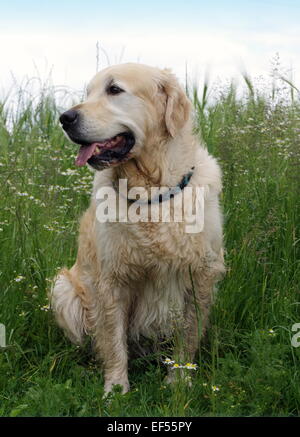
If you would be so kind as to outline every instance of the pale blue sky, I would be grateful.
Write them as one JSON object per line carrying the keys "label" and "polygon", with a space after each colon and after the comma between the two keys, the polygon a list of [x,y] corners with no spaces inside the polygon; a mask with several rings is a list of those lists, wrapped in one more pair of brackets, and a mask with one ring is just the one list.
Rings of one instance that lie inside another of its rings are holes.
{"label": "pale blue sky", "polygon": [[[278,51],[287,67],[293,66],[295,77],[300,67],[300,0],[189,0],[183,1],[173,0],[144,2],[140,1],[52,0],[51,2],[11,0],[1,4],[0,11],[0,48],[1,62],[0,83],[6,83],[12,70],[17,77],[34,74],[34,63],[41,73],[53,66],[54,82],[67,84],[78,87],[95,72],[95,45],[98,40],[112,63],[117,62],[124,48],[123,61],[137,61],[173,68],[179,76],[183,74],[187,62],[192,71],[198,73],[210,65],[218,75],[232,75],[243,64],[251,74],[267,73],[271,57]],[[101,54],[100,64],[104,66],[106,61],[105,56]]]}
{"label": "pale blue sky", "polygon": [[150,29],[162,26],[169,28],[177,27],[178,31],[189,26],[204,26],[208,28],[221,26],[225,29],[230,29],[234,30],[245,29],[250,31],[284,29],[289,30],[299,27],[300,11],[300,0],[186,0],[188,1],[168,0],[163,1],[155,0],[147,2],[113,0],[109,1],[93,0],[53,0],[49,2],[43,2],[35,0],[10,0],[1,5],[1,15],[0,19],[1,27],[8,29],[17,24],[32,26],[37,29],[46,29],[54,32],[58,28],[76,28],[81,31],[91,27],[99,30],[113,26],[121,26],[122,30],[134,26],[145,26]]}

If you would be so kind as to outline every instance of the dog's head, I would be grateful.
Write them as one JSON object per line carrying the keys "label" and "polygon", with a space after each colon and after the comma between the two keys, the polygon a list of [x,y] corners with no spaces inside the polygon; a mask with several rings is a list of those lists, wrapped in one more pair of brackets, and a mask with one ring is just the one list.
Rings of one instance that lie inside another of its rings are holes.
{"label": "dog's head", "polygon": [[98,170],[114,165],[118,165],[140,154],[151,138],[175,137],[189,119],[191,105],[187,97],[174,76],[169,70],[161,70],[140,64],[130,63],[109,67],[100,72],[92,79],[87,88],[87,97],[86,101],[61,114],[60,121],[65,132],[72,141],[80,145],[79,152],[75,163],[80,166],[87,163]]}

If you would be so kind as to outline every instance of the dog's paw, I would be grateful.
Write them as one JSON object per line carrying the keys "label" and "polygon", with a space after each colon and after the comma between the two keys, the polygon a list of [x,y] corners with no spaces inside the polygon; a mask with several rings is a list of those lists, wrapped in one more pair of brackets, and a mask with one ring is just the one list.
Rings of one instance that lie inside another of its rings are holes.
{"label": "dog's paw", "polygon": [[130,388],[128,380],[109,380],[105,382],[104,389],[104,398],[108,396],[108,395],[116,390],[118,386],[121,387],[121,393],[124,394],[128,392]]}

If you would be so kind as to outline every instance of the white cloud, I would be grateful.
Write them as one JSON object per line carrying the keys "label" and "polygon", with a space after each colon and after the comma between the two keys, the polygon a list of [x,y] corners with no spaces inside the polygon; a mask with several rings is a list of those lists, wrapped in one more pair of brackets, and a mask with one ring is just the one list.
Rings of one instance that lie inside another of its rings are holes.
{"label": "white cloud", "polygon": [[[251,75],[269,74],[270,66],[270,59],[277,50],[288,67],[292,64],[297,73],[300,69],[299,49],[300,45],[300,36],[294,35],[282,35],[278,33],[242,34],[238,36],[228,33],[202,31],[196,32],[177,31],[178,33],[163,33],[125,35],[114,31],[110,33],[106,30],[101,37],[97,33],[87,34],[73,32],[53,34],[32,34],[28,33],[0,34],[1,60],[1,70],[0,85],[7,88],[11,80],[10,71],[19,79],[26,75],[30,77],[37,75],[36,67],[43,78],[53,66],[52,76],[54,84],[65,85],[79,89],[94,75],[96,67],[96,43],[98,39],[102,48],[106,51],[111,63],[118,63],[123,47],[125,51],[122,61],[139,61],[144,63],[161,67],[171,67],[182,80],[185,76],[186,64],[191,77],[197,75],[202,76],[209,66],[212,75],[223,78],[239,75],[242,64]],[[105,67],[107,63],[104,53],[100,51],[100,67]],[[299,79],[299,74],[294,79]]]}

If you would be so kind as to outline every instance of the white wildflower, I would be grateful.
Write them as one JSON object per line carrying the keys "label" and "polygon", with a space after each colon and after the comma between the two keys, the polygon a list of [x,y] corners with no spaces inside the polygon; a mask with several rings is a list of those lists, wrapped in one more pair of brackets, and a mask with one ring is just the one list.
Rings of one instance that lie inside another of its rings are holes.
{"label": "white wildflower", "polygon": [[26,278],[24,276],[20,275],[19,275],[15,278],[14,279],[15,282],[20,282],[24,280]]}

